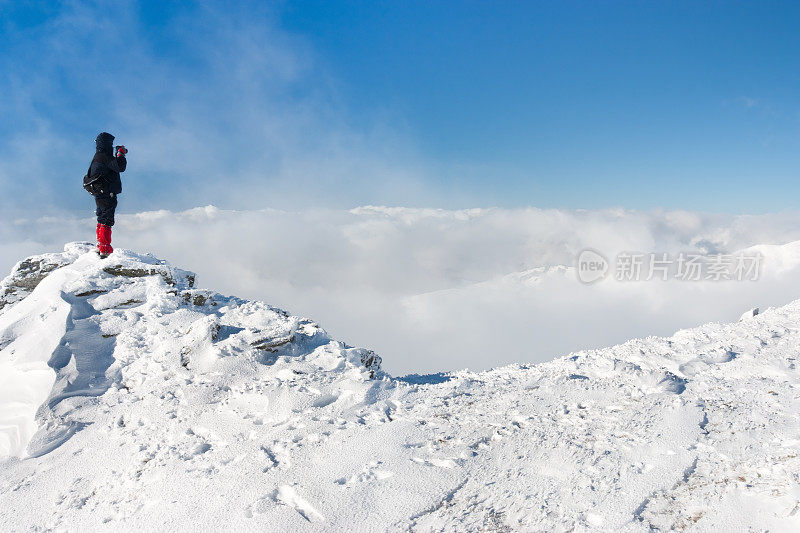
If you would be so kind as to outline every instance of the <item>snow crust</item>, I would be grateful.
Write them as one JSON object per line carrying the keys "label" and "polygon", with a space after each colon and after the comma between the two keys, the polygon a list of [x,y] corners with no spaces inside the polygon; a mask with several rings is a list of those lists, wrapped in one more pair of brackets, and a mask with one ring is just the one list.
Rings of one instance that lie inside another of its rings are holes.
{"label": "snow crust", "polygon": [[62,252],[23,260],[0,287],[16,287],[0,312],[0,530],[273,530],[412,531],[539,530],[558,531],[747,530],[793,531],[800,527],[800,432],[797,357],[800,344],[800,302],[761,312],[735,324],[709,324],[664,338],[651,337],[600,350],[581,351],[545,364],[508,366],[481,373],[465,372],[393,378],[381,371],[379,356],[332,339],[317,324],[263,304],[195,288],[194,275],[149,255],[120,250],[102,261],[84,243],[71,243]]}

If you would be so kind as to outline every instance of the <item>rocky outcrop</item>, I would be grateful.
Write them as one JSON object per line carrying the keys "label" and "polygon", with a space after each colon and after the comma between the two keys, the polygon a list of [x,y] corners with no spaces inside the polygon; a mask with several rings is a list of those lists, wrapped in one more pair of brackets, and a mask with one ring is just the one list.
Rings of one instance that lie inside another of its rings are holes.
{"label": "rocky outcrop", "polygon": [[55,254],[51,253],[30,257],[16,264],[9,275],[0,284],[0,310],[27,297],[38,285],[44,279],[53,271],[71,262],[68,253]]}

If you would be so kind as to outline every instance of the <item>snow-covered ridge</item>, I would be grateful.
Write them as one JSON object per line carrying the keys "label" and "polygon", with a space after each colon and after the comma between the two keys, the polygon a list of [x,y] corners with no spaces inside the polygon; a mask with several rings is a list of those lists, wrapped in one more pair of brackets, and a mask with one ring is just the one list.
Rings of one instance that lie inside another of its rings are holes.
{"label": "snow-covered ridge", "polygon": [[273,308],[195,288],[192,275],[149,256],[120,251],[102,262],[84,244],[71,244],[64,253],[33,258],[43,265],[58,264],[35,284],[27,265],[2,283],[16,294],[0,313],[0,432],[9,457],[0,461],[0,529],[137,530],[271,530],[408,531],[545,530],[549,531],[758,530],[788,531],[800,528],[800,377],[797,366],[800,341],[800,301],[729,324],[709,324],[664,338],[639,339],[609,348],[580,352],[536,366],[514,365],[480,373],[466,372],[394,379],[381,372],[376,354],[333,341],[315,324]]}
{"label": "snow-covered ridge", "polygon": [[0,456],[43,455],[65,441],[81,427],[81,422],[57,414],[59,404],[68,397],[101,396],[111,387],[126,387],[131,365],[138,358],[167,353],[180,358],[180,364],[188,370],[210,369],[218,358],[234,355],[253,361],[274,362],[284,356],[303,361],[313,352],[318,359],[324,352],[327,365],[356,363],[369,376],[380,370],[380,358],[365,350],[355,350],[332,340],[315,324],[259,302],[250,302],[194,288],[195,274],[172,266],[149,255],[120,250],[104,262],[95,255],[91,243],[69,243],[63,252],[30,257],[20,262],[0,284],[0,408]]}

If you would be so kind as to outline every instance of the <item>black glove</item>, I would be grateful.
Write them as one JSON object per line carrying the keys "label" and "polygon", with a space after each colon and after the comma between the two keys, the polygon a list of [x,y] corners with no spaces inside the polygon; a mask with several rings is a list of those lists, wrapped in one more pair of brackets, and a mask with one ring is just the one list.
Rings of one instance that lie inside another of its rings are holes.
{"label": "black glove", "polygon": [[125,145],[115,146],[115,152],[117,157],[124,156],[126,155],[128,151],[124,146]]}

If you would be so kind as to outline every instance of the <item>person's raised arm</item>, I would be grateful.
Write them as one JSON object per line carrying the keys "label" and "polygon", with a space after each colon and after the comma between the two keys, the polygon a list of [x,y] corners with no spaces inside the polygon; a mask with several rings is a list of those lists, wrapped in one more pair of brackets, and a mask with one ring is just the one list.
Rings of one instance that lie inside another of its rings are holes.
{"label": "person's raised arm", "polygon": [[128,151],[124,146],[117,146],[115,150],[115,157],[113,161],[116,166],[116,168],[111,169],[119,172],[124,172],[127,166],[126,155]]}

